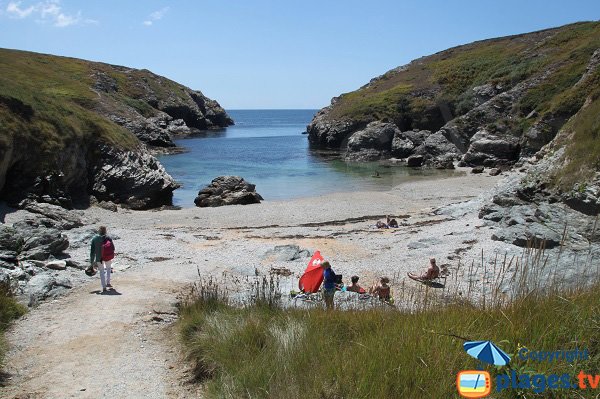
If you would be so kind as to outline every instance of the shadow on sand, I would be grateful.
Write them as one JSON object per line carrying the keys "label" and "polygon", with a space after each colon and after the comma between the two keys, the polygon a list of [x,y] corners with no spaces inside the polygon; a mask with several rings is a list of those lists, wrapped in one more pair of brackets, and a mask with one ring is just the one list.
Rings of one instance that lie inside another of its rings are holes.
{"label": "shadow on sand", "polygon": [[97,290],[91,291],[90,294],[103,295],[122,295],[121,293],[114,289],[110,289],[106,291]]}
{"label": "shadow on sand", "polygon": [[445,285],[441,283],[432,281],[421,281],[421,283],[430,287],[435,288],[445,288]]}

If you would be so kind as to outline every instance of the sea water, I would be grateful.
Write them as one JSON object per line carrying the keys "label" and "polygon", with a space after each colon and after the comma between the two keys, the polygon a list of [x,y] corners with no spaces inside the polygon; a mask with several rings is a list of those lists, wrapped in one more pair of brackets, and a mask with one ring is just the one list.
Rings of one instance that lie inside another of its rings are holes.
{"label": "sea water", "polygon": [[401,166],[384,165],[378,162],[360,163],[347,163],[338,155],[309,148],[308,137],[303,133],[317,110],[228,110],[228,114],[234,119],[235,125],[216,131],[203,132],[189,138],[175,140],[175,144],[188,150],[183,153],[158,157],[168,172],[182,187],[174,192],[174,205],[185,207],[195,206],[193,202],[199,190],[211,182],[215,177],[223,175],[238,175],[256,186],[256,191],[267,200],[280,200],[321,195],[333,192],[368,191],[387,191],[404,182],[439,174],[447,175],[452,172],[427,169],[414,169]]}

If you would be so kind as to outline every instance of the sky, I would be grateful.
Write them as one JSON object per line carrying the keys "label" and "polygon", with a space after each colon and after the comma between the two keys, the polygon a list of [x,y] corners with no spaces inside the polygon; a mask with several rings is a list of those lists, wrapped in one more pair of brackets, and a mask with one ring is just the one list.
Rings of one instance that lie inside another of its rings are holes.
{"label": "sky", "polygon": [[329,105],[331,97],[357,89],[371,79],[419,57],[472,41],[533,31],[579,21],[600,20],[600,1],[481,0],[477,1],[385,0],[356,1],[352,0],[172,0],[0,0],[0,47],[68,56],[150,70],[197,90],[218,101],[227,109],[314,109]]}

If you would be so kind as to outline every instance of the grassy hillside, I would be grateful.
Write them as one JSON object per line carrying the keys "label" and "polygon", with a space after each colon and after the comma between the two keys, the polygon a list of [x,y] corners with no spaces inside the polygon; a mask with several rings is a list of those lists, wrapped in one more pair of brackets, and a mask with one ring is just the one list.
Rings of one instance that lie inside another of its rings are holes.
{"label": "grassy hillside", "polygon": [[[2,125],[0,139],[6,141],[17,135],[30,139],[46,151],[51,151],[61,148],[66,141],[73,140],[99,139],[110,144],[128,148],[138,143],[135,137],[126,130],[107,119],[104,115],[111,114],[123,115],[134,111],[147,118],[157,113],[159,101],[169,101],[175,104],[190,101],[189,89],[175,82],[150,72],[77,59],[0,48],[0,121]],[[103,82],[108,88],[100,87]]]}
{"label": "grassy hillside", "polygon": [[[587,95],[600,90],[598,70],[590,84],[576,88],[572,87],[582,76],[594,51],[600,47],[600,22],[585,22],[527,34],[481,41],[451,49],[413,61],[405,67],[390,71],[356,91],[342,95],[329,112],[330,119],[348,118],[359,121],[392,120],[404,130],[415,128],[439,129],[446,121],[438,105],[447,106],[452,116],[461,115],[472,108],[474,101],[472,88],[487,83],[498,85],[503,92],[530,77],[552,70],[550,77],[546,82],[530,90],[522,100],[515,106],[517,115],[524,117],[535,109],[541,119],[546,113],[572,115],[580,108]],[[530,119],[524,123],[530,124],[535,121]]]}
{"label": "grassy hillside", "polygon": [[[127,148],[136,144],[137,140],[131,133],[98,114],[101,105],[99,95],[92,90],[94,82],[93,75],[94,70],[105,70],[116,77],[123,75],[109,66],[75,59],[11,50],[0,49],[0,138],[5,144],[15,138],[30,143],[32,149],[37,149],[44,159],[51,160],[50,154],[63,148],[66,143],[75,140],[99,140],[115,145]],[[131,99],[128,95],[130,90],[123,84],[123,90],[115,96],[114,101]]]}
{"label": "grassy hillside", "polygon": [[[557,171],[553,171],[551,176],[554,184],[567,191],[577,184],[592,179],[600,169],[600,95],[597,93],[590,97],[590,102],[573,118],[569,121],[553,144],[553,149],[565,146],[564,164]],[[583,189],[585,185],[579,187]]]}

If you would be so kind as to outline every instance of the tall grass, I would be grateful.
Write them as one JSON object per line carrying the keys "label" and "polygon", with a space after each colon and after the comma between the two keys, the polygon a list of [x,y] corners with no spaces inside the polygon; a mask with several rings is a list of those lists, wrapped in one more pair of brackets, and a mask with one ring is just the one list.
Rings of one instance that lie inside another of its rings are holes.
{"label": "tall grass", "polygon": [[[396,307],[385,306],[347,307],[343,310],[327,311],[320,306],[297,307],[278,294],[276,282],[270,278],[247,279],[243,284],[257,286],[245,302],[238,299],[242,288],[232,289],[236,284],[227,283],[227,295],[213,279],[198,284],[181,308],[180,328],[183,342],[196,369],[196,381],[205,385],[207,397],[248,398],[456,398],[455,377],[460,370],[477,368],[481,365],[462,350],[463,340],[493,340],[508,353],[515,354],[520,346],[541,350],[587,348],[593,356],[584,361],[543,363],[513,359],[512,368],[534,374],[568,373],[573,376],[581,370],[595,372],[600,369],[600,285],[597,272],[566,284],[543,246],[526,249],[520,257],[484,257],[467,264],[458,264],[443,288],[399,282],[395,284]],[[496,398],[533,398],[596,397],[594,391],[552,390],[539,395],[530,390],[508,390],[491,395]],[[492,375],[504,371],[489,369]]]}
{"label": "tall grass", "polygon": [[[26,308],[15,300],[12,295],[10,288],[0,283],[0,370],[1,370],[6,352],[7,348],[7,344],[3,334],[12,322],[26,313]],[[0,384],[1,382],[1,374],[0,376]]]}

